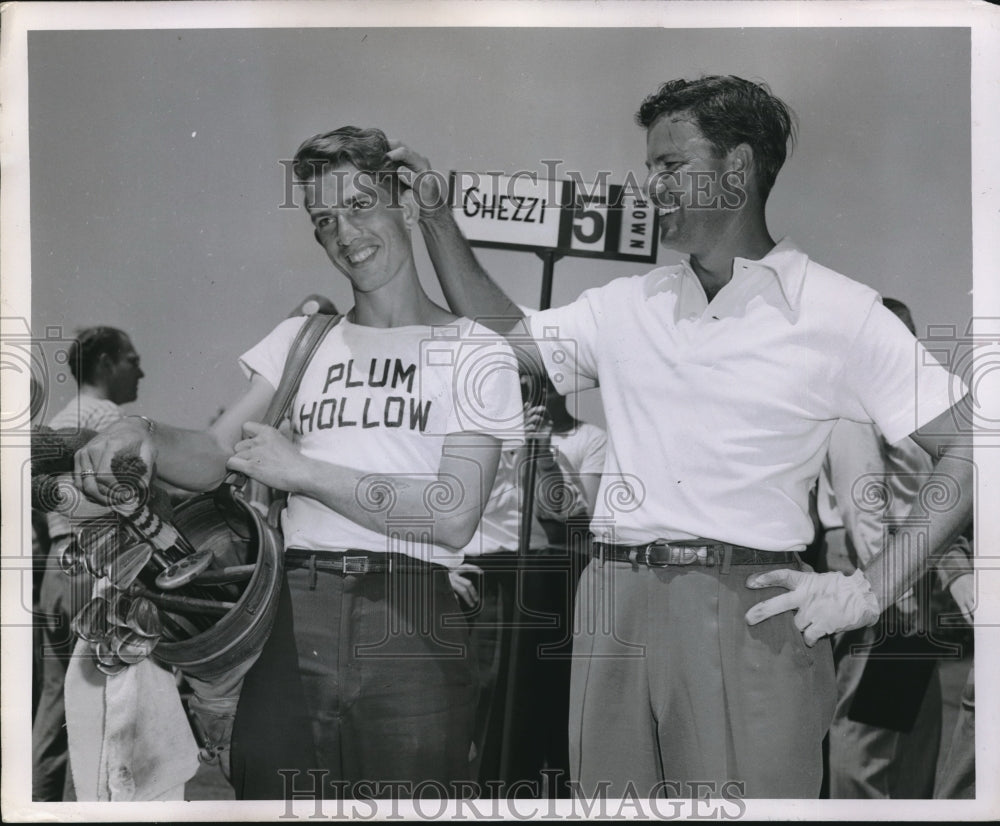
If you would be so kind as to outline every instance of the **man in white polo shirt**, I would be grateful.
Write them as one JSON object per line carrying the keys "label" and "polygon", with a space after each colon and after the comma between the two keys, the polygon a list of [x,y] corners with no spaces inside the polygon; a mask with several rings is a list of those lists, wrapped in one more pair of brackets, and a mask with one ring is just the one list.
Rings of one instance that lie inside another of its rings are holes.
{"label": "man in white polo shirt", "polygon": [[[433,208],[434,176],[422,176],[423,231],[450,306],[510,336],[529,370],[545,370],[560,393],[600,385],[608,429],[608,450],[593,523],[598,552],[580,582],[571,707],[571,761],[582,795],[815,797],[822,781],[821,744],[832,714],[836,693],[829,641],[818,639],[836,630],[870,624],[908,583],[901,542],[864,575],[803,573],[796,555],[814,536],[807,502],[837,419],[875,422],[891,443],[911,434],[933,456],[950,441],[914,432],[934,419],[930,433],[943,433],[952,399],[949,375],[927,361],[913,336],[880,302],[875,291],[819,265],[788,239],[775,241],[765,222],[765,204],[792,137],[791,113],[766,87],[733,76],[668,81],[643,102],[636,119],[646,131],[648,187],[657,207],[661,244],[689,254],[687,261],[587,291],[570,305],[535,314],[525,324],[518,309],[480,267],[447,210]],[[946,513],[934,513],[927,537],[932,550],[946,545],[971,514],[971,469],[959,454],[939,459],[935,472],[953,477],[961,501]],[[428,167],[425,159],[401,145],[390,155],[418,172]]]}

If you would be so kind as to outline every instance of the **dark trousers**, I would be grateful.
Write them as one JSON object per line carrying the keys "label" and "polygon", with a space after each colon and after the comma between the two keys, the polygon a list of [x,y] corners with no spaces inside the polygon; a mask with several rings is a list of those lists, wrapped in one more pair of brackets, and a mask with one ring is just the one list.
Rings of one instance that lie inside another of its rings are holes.
{"label": "dark trousers", "polygon": [[[232,782],[240,799],[284,799],[291,793],[323,784],[323,797],[388,797],[433,796],[441,783],[450,795],[452,782],[467,780],[477,677],[466,626],[444,567],[428,565],[425,573],[408,570],[357,575],[299,568],[286,571],[274,628],[261,655],[244,682],[233,731],[232,748]],[[344,784],[338,791],[330,783]]]}
{"label": "dark trousers", "polygon": [[[930,799],[933,795],[936,766],[941,737],[942,698],[936,662],[926,660],[915,663],[869,660],[868,652],[885,632],[883,623],[847,632],[832,637],[838,689],[838,702],[829,735],[829,793],[831,798],[845,799]],[[864,723],[853,718],[852,709],[859,696],[866,668],[879,665],[883,679],[876,685],[882,695],[877,704],[897,710],[905,704],[912,707],[907,726],[874,724],[878,714],[863,715]],[[893,679],[894,670],[904,678],[913,673],[913,665],[924,665],[930,672],[929,678]]]}
{"label": "dark trousers", "polygon": [[[568,733],[573,601],[583,557],[565,549],[534,550],[519,562],[515,553],[502,552],[468,560],[485,569],[478,586],[481,601],[473,608],[463,606],[479,662],[480,679],[475,740],[479,782],[488,793],[503,795],[515,782],[520,784],[514,791],[520,796],[568,796],[569,756]],[[543,782],[543,769],[548,778]]]}
{"label": "dark trousers", "polygon": [[59,570],[56,560],[50,559],[42,581],[39,600],[39,615],[34,619],[40,629],[35,667],[40,669],[41,690],[32,726],[32,799],[36,801],[56,802],[74,799],[71,777],[68,768],[68,746],[64,697],[64,686],[66,671],[76,640],[70,628],[71,621],[89,599],[94,579],[88,574],[68,575]]}
{"label": "dark trousers", "polygon": [[501,780],[506,698],[510,664],[517,561],[513,552],[502,552],[466,560],[483,569],[483,574],[474,580],[480,598],[475,606],[461,605],[469,629],[471,646],[477,661],[478,677],[473,743],[474,747],[472,765],[474,776],[483,786],[489,781]]}

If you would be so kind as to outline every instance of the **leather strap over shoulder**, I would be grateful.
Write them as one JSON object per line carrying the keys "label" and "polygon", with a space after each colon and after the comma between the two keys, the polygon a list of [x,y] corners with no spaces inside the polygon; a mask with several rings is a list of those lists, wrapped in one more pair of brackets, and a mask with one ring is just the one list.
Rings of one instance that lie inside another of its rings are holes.
{"label": "leather strap over shoulder", "polygon": [[[305,370],[315,351],[330,330],[343,319],[343,315],[314,314],[308,317],[293,341],[286,359],[279,385],[262,419],[262,423],[272,427],[277,427],[285,415],[298,388]],[[232,489],[241,489],[252,487],[251,481],[243,473],[231,472],[226,477],[220,489],[231,493]],[[258,491],[246,490],[247,498],[255,500],[263,500],[263,489]]]}
{"label": "leather strap over shoulder", "polygon": [[306,368],[313,354],[328,332],[342,320],[343,314],[331,315],[315,314],[308,317],[295,338],[288,353],[280,382],[263,418],[263,423],[276,428],[287,411],[293,397],[296,393]]}

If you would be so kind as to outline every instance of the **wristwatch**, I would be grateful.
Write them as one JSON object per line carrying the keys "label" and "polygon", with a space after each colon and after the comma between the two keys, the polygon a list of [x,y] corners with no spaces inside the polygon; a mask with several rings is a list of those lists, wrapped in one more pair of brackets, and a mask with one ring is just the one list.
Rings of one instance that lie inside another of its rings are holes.
{"label": "wristwatch", "polygon": [[156,427],[155,422],[146,416],[142,415],[133,415],[135,414],[124,417],[127,418],[134,418],[139,419],[144,422],[145,425],[149,434],[154,434]]}

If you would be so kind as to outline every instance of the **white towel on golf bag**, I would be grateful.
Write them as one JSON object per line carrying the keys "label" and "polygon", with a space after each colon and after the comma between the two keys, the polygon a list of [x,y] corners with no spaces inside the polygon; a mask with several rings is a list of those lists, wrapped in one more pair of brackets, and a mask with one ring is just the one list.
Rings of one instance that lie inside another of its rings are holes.
{"label": "white towel on golf bag", "polygon": [[112,677],[105,677],[94,665],[89,645],[79,639],[66,675],[65,700],[70,763],[78,801],[138,801],[183,799],[184,783],[196,773],[198,766],[198,748],[182,705],[173,673],[148,658]]}

